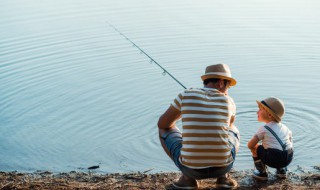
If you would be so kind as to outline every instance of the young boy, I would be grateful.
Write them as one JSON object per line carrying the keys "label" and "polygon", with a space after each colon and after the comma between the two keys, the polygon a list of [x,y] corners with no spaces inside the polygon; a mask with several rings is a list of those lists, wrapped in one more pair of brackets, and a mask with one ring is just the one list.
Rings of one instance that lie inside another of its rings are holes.
{"label": "young boy", "polygon": [[[277,168],[276,173],[277,177],[282,178],[286,178],[287,167],[291,162],[293,157],[293,153],[292,132],[288,129],[289,128],[280,122],[285,112],[284,102],[279,99],[274,97],[269,97],[261,101],[262,102],[257,101],[259,109],[257,113],[258,117],[258,121],[266,124],[260,127],[257,132],[248,143],[248,147],[251,151],[256,169],[253,173],[253,177],[262,180],[268,180],[268,175],[266,171],[266,165],[273,168]],[[259,141],[262,141],[262,145],[258,145]]]}

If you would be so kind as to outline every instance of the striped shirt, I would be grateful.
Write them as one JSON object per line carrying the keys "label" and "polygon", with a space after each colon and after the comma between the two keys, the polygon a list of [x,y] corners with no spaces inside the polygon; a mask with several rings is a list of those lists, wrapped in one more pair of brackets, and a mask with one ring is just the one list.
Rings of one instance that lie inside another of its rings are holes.
{"label": "striped shirt", "polygon": [[195,89],[191,88],[186,90],[178,95],[175,99],[172,105],[181,112],[182,122],[182,136],[183,140],[180,158],[181,163],[186,166],[197,169],[211,167],[221,167],[229,165],[233,160],[231,153],[231,147],[228,141],[228,128],[229,130],[231,116],[235,114],[235,105],[231,97],[212,88],[201,88]]}

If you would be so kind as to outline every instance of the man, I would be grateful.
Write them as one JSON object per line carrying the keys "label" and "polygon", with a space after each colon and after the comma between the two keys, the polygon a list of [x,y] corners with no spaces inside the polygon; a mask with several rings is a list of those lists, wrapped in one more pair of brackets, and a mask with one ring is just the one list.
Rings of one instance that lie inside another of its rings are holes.
{"label": "man", "polygon": [[[236,153],[239,147],[239,133],[236,127],[232,125],[234,121],[236,108],[232,98],[228,94],[228,87],[236,85],[236,80],[231,77],[231,73],[227,64],[217,64],[206,67],[205,75],[201,76],[204,86],[203,88],[190,88],[179,94],[171,105],[159,119],[158,124],[160,140],[165,151],[181,171],[182,173],[181,177],[173,182],[173,186],[179,189],[198,189],[197,179],[213,178],[217,178],[216,188],[232,188],[237,187],[237,182],[227,174],[232,167]],[[182,117],[182,134],[177,127],[176,122]]]}

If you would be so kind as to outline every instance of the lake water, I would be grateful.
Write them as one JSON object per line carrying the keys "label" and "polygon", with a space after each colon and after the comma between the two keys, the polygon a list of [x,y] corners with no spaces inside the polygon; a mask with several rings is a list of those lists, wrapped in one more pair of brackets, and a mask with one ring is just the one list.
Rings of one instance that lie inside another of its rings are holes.
{"label": "lake water", "polygon": [[286,114],[283,122],[292,130],[294,138],[295,157],[289,168],[293,170],[298,166],[308,169],[320,164],[320,129],[319,125],[320,102],[320,0],[286,0],[282,1],[268,0],[219,1],[215,0],[127,0],[89,1],[53,0],[43,1],[29,0],[23,1],[1,0],[0,7],[0,170],[5,171],[17,170],[22,171],[48,170],[56,172],[76,170],[85,170],[90,166],[100,164],[99,172],[120,172],[143,171],[153,168],[153,172],[164,171],[178,171],[162,149],[159,144],[156,124],[159,117],[183,88],[154,64],[128,41],[107,24],[108,21],[125,34],[187,87],[202,87],[200,76],[204,73],[205,66],[223,62],[230,66],[234,77],[238,80],[238,85],[229,91],[237,105],[237,118],[236,123],[241,133],[241,147],[234,167],[240,170],[253,168],[252,157],[245,145],[262,123],[258,123],[256,117],[257,106],[255,101],[274,95],[284,100],[286,107]]}

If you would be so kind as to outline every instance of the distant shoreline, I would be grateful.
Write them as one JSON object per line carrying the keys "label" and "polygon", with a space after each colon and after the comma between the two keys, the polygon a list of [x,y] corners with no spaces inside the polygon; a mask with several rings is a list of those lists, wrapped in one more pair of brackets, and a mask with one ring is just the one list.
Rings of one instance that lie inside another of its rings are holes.
{"label": "distant shoreline", "polygon": [[[58,189],[116,189],[173,189],[171,184],[173,180],[179,177],[181,173],[173,172],[159,172],[161,173],[148,174],[149,171],[129,173],[100,174],[93,171],[81,172],[72,171],[67,173],[62,173],[54,174],[48,171],[39,171],[32,173],[22,173],[14,171],[15,172],[0,172],[0,189]],[[242,171],[232,171],[231,176],[241,185],[236,189],[316,189],[320,189],[320,171],[302,173],[298,174],[291,172],[288,173],[288,179],[280,180],[275,177],[273,173],[270,173],[268,182],[263,182],[255,181],[251,176],[252,170],[246,170]],[[205,180],[199,180],[199,189],[215,189],[215,179],[207,179]]]}

